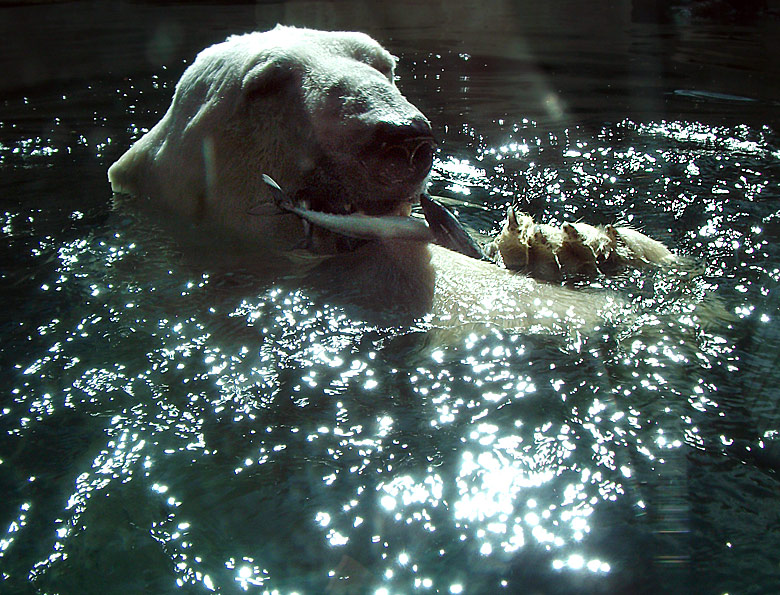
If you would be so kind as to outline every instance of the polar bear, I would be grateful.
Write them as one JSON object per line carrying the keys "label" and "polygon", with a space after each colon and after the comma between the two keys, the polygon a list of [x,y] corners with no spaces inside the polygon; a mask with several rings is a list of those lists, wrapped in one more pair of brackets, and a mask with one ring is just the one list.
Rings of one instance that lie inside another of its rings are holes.
{"label": "polar bear", "polygon": [[158,211],[178,214],[205,235],[218,232],[244,240],[258,267],[268,266],[289,273],[310,268],[309,277],[353,295],[356,301],[378,308],[390,307],[416,316],[425,315],[435,324],[449,326],[488,321],[506,327],[562,328],[586,324],[594,327],[622,307],[609,295],[579,292],[558,285],[542,283],[424,241],[386,235],[372,241],[350,242],[326,229],[316,228],[305,259],[296,248],[304,237],[304,225],[296,213],[280,210],[263,178],[267,175],[307,210],[351,217],[407,217],[423,191],[432,165],[435,146],[430,121],[396,88],[395,58],[374,39],[362,33],[324,31],[278,26],[272,30],[235,36],[202,51],[182,75],[166,115],[109,168],[108,176],[114,192],[142,197]]}
{"label": "polar bear", "polygon": [[[235,36],[202,51],[179,80],[172,102],[164,117],[109,169],[109,179],[115,192],[149,196],[161,205],[199,221],[212,222],[275,248],[299,235],[296,217],[281,218],[271,202],[266,218],[257,212],[257,202],[268,195],[260,176],[267,173],[291,194],[304,197],[313,209],[334,212],[357,210],[371,214],[405,213],[423,188],[432,163],[434,142],[430,122],[402,96],[394,81],[395,58],[367,35],[276,26],[272,31]],[[245,216],[252,207],[260,217]]]}

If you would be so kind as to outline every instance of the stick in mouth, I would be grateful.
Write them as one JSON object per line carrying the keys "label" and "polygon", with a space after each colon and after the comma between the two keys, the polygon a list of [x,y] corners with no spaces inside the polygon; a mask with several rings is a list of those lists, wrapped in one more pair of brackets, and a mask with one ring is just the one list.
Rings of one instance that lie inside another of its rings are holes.
{"label": "stick in mouth", "polygon": [[[270,190],[276,204],[280,209],[297,215],[306,222],[338,234],[354,238],[368,240],[381,240],[396,239],[419,242],[436,242],[448,248],[474,258],[484,258],[482,251],[451,213],[427,194],[423,194],[421,198],[423,210],[427,223],[418,218],[399,216],[372,216],[361,214],[340,215],[316,211],[297,205],[279,186],[270,176],[263,174],[263,180]],[[311,235],[311,228],[306,228],[307,237]]]}

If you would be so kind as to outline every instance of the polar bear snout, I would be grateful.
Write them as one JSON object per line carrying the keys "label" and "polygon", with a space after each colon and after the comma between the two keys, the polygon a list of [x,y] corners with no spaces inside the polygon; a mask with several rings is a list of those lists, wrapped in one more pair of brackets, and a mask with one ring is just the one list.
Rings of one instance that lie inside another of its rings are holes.
{"label": "polar bear snout", "polygon": [[378,123],[371,142],[362,151],[361,162],[366,169],[373,172],[379,182],[387,187],[419,186],[426,178],[432,166],[435,143],[429,122],[421,116],[413,119],[397,122],[382,121]]}

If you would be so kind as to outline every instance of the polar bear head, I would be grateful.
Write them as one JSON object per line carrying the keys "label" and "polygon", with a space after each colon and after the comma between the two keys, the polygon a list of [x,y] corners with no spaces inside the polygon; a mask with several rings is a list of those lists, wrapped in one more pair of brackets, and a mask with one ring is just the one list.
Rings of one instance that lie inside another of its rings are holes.
{"label": "polar bear head", "polygon": [[419,196],[431,168],[434,145],[430,124],[423,114],[400,94],[394,80],[395,58],[370,37],[362,33],[330,32],[279,26],[270,31],[234,36],[201,52],[179,80],[171,105],[164,117],[109,169],[109,178],[116,192],[147,195],[198,218],[208,218],[236,229],[258,224],[245,212],[270,195],[262,182],[262,174],[270,175],[289,193],[306,201],[314,209],[340,213],[356,210],[370,214],[401,213]]}

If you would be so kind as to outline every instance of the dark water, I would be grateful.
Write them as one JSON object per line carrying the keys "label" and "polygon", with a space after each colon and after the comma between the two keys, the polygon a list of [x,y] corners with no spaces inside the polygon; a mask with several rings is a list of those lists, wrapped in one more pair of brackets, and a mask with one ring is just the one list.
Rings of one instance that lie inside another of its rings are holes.
{"label": "dark water", "polygon": [[[0,198],[2,205],[0,348],[0,593],[54,593],[772,593],[780,589],[780,359],[779,354],[780,190],[778,6],[774,3],[559,2],[363,3],[294,2],[226,5],[126,2],[1,7]],[[246,271],[194,270],[151,222],[114,212],[104,170],[165,110],[177,77],[200,48],[235,32],[270,27],[276,22],[369,31],[400,57],[401,88],[433,119],[440,142],[433,189],[455,198],[460,217],[480,232],[493,233],[512,200],[545,222],[627,220],[699,264],[700,274],[688,278],[661,271],[634,272],[582,291],[614,291],[636,306],[637,322],[584,337],[498,331],[487,326],[442,347],[427,343],[425,323],[390,327],[280,280],[268,286]]]}

